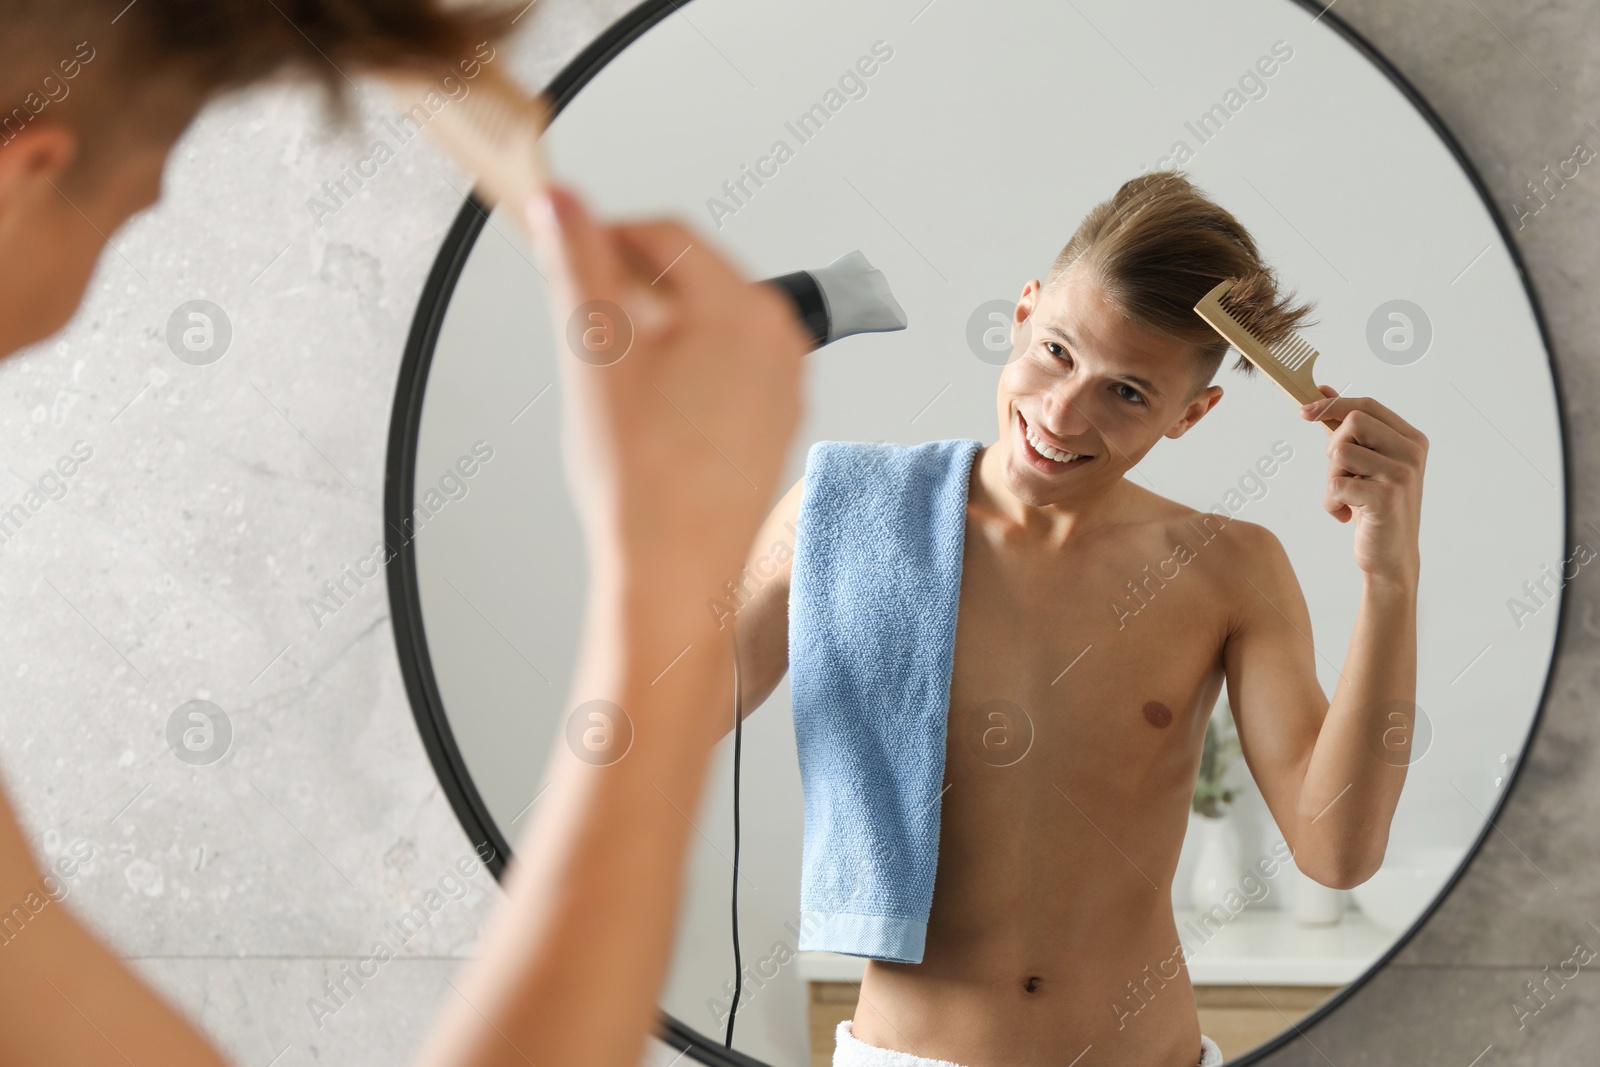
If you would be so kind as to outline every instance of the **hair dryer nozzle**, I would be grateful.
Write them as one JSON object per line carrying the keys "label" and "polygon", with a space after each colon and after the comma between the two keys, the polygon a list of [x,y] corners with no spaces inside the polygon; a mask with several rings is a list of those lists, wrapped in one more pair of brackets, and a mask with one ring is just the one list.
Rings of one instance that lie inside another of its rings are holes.
{"label": "hair dryer nozzle", "polygon": [[824,268],[795,272],[766,280],[789,296],[801,321],[810,332],[817,348],[852,334],[901,330],[908,326],[905,313],[895,299],[882,272],[873,267],[861,251],[849,252]]}

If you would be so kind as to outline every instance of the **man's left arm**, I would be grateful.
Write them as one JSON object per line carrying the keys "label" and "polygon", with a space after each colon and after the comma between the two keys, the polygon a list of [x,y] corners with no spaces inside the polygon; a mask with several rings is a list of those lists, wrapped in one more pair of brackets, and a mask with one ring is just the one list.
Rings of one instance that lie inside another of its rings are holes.
{"label": "man's left arm", "polygon": [[1362,883],[1380,867],[1410,759],[1416,688],[1416,603],[1420,561],[1418,543],[1422,478],[1428,443],[1424,435],[1372,398],[1338,398],[1329,387],[1320,387],[1328,398],[1301,417],[1340,419],[1328,442],[1329,474],[1323,507],[1340,522],[1354,522],[1354,553],[1363,577],[1363,592],[1354,630],[1332,701],[1326,702],[1316,681],[1309,615],[1283,549],[1269,533],[1253,547],[1247,603],[1225,646],[1224,663],[1243,753],[1301,870],[1320,883],[1343,888]]}

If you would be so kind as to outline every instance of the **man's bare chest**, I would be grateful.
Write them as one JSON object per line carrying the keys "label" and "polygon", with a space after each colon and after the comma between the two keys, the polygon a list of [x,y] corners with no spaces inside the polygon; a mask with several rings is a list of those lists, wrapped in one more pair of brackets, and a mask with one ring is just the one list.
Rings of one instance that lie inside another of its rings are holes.
{"label": "man's bare chest", "polygon": [[1082,768],[1086,760],[1130,782],[1187,761],[1195,750],[1222,683],[1221,655],[1229,613],[1214,576],[1198,565],[1157,567],[1174,549],[1164,538],[1147,536],[1119,545],[1102,543],[1083,550],[1046,554],[998,547],[969,529],[959,596],[950,703],[951,751],[991,765],[1006,765],[1029,754],[1055,765],[1063,758]]}

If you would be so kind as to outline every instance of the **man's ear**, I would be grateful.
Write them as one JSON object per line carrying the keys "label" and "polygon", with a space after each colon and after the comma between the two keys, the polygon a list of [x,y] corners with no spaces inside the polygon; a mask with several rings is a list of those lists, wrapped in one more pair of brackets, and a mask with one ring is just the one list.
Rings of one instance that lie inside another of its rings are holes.
{"label": "man's ear", "polygon": [[57,123],[45,121],[33,124],[9,141],[0,145],[0,217],[7,215],[42,181],[57,183],[78,153],[77,137],[70,129]]}
{"label": "man's ear", "polygon": [[1224,392],[1220,386],[1209,385],[1191,400],[1185,408],[1180,418],[1164,435],[1169,438],[1176,439],[1182,436],[1210,410],[1221,398]]}
{"label": "man's ear", "polygon": [[1024,287],[1019,297],[1018,303],[1013,315],[1013,323],[1019,324],[1030,318],[1037,306],[1038,299],[1042,291],[1041,282],[1037,279],[1031,279]]}
{"label": "man's ear", "polygon": [[1013,358],[1027,352],[1031,346],[1031,321],[1041,293],[1041,284],[1038,279],[1032,279],[1025,285],[1013,310],[1010,325],[1011,329]]}

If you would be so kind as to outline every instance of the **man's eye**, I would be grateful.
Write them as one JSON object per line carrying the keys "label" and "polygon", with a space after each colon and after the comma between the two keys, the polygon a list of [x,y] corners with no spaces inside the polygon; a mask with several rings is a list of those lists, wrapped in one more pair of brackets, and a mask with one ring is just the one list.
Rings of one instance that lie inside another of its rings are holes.
{"label": "man's eye", "polygon": [[[1126,383],[1117,383],[1116,388],[1128,391],[1124,393],[1118,393],[1122,398],[1138,405],[1144,405],[1148,402],[1138,390]],[[1046,340],[1042,342],[1044,348],[1054,357],[1063,358],[1065,351],[1062,345],[1053,341]]]}

